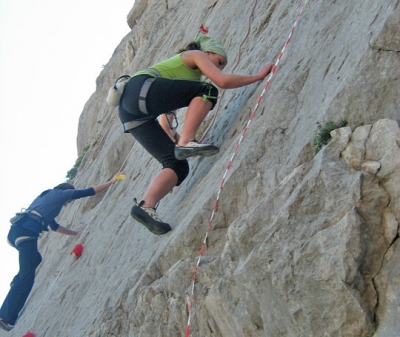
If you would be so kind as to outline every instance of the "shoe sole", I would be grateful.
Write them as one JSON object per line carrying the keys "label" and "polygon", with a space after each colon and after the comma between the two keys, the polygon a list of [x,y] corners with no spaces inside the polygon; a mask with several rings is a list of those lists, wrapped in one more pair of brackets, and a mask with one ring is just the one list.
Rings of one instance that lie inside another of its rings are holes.
{"label": "shoe sole", "polygon": [[8,332],[9,330],[10,332],[13,328],[13,326],[5,325],[5,322],[1,320],[0,321],[0,328]]}
{"label": "shoe sole", "polygon": [[193,156],[202,156],[206,157],[215,155],[219,152],[219,148],[215,146],[211,145],[209,146],[190,148],[180,147],[176,148],[174,152],[176,159],[181,160],[183,160]]}
{"label": "shoe sole", "polygon": [[143,210],[138,206],[136,206],[136,205],[132,207],[130,215],[134,219],[143,225],[151,232],[156,235],[161,235],[165,234],[170,231],[171,231],[171,227],[166,223],[162,223],[158,222],[155,220]]}

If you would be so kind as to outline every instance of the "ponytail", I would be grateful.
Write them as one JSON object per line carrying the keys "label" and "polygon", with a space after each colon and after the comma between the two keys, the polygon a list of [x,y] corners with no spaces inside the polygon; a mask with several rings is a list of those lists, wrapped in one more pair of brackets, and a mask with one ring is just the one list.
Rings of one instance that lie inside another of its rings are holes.
{"label": "ponytail", "polygon": [[195,42],[192,42],[189,44],[184,48],[179,50],[178,53],[180,53],[191,50],[201,50],[200,48],[200,44]]}

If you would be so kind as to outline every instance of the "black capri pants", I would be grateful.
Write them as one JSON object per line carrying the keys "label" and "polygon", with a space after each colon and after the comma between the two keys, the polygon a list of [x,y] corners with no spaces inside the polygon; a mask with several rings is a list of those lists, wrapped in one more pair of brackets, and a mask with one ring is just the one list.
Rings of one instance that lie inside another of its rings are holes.
{"label": "black capri pants", "polygon": [[163,168],[170,168],[177,174],[178,178],[177,186],[179,186],[187,176],[189,172],[189,166],[187,160],[180,160],[176,159],[174,154],[175,144],[162,128],[156,118],[160,115],[188,106],[194,97],[202,97],[206,96],[212,103],[212,109],[217,102],[218,90],[214,85],[206,82],[192,80],[156,78],[149,88],[146,98],[147,115],[140,111],[139,106],[139,94],[143,84],[146,79],[151,77],[147,75],[140,75],[131,79],[126,86],[119,105],[119,116],[122,123],[138,120],[149,120],[144,123],[132,129],[125,131],[130,133],[156,160],[162,164]]}

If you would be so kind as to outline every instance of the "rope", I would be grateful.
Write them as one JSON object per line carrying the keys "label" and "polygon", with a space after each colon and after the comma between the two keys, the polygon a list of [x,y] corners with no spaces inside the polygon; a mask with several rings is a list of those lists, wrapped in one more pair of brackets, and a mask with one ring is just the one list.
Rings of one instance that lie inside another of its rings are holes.
{"label": "rope", "polygon": [[215,213],[217,210],[221,192],[224,185],[227,174],[231,166],[232,166],[233,160],[246,133],[250,124],[254,117],[257,109],[276,71],[278,65],[288,44],[289,44],[291,38],[303,12],[305,7],[309,0],[305,0],[305,1],[293,25],[289,35],[272,69],[268,79],[261,93],[255,106],[245,127],[230,159],[228,163],[220,185],[209,222],[207,228],[205,236],[197,260],[191,286],[191,292],[189,302],[189,307],[188,320],[186,328],[186,337],[188,337],[190,333],[191,321],[194,299],[194,294],[195,284],[197,277],[197,273],[204,251],[206,247],[207,241],[212,224]]}
{"label": "rope", "polygon": [[[233,74],[237,67],[241,59],[242,49],[242,47],[247,39],[250,33],[251,27],[251,18],[253,17],[256,5],[257,5],[258,0],[254,0],[253,7],[250,15],[248,19],[248,28],[247,32],[240,45],[239,46],[239,50],[237,55],[238,55],[236,63],[232,69],[230,74]],[[219,97],[216,109],[214,115],[210,124],[204,132],[199,142],[201,143],[205,138],[208,133],[212,128],[214,124],[218,114],[221,102],[226,90],[224,89]]]}

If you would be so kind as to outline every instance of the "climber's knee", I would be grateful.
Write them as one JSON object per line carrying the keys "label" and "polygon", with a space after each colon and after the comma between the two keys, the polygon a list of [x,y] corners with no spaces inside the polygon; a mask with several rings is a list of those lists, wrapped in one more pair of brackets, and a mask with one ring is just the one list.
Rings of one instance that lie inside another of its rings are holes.
{"label": "climber's knee", "polygon": [[163,168],[169,168],[173,170],[177,175],[178,179],[177,186],[179,186],[184,180],[188,175],[189,171],[189,165],[187,160],[174,160],[172,163],[172,161],[163,166],[165,167]]}

